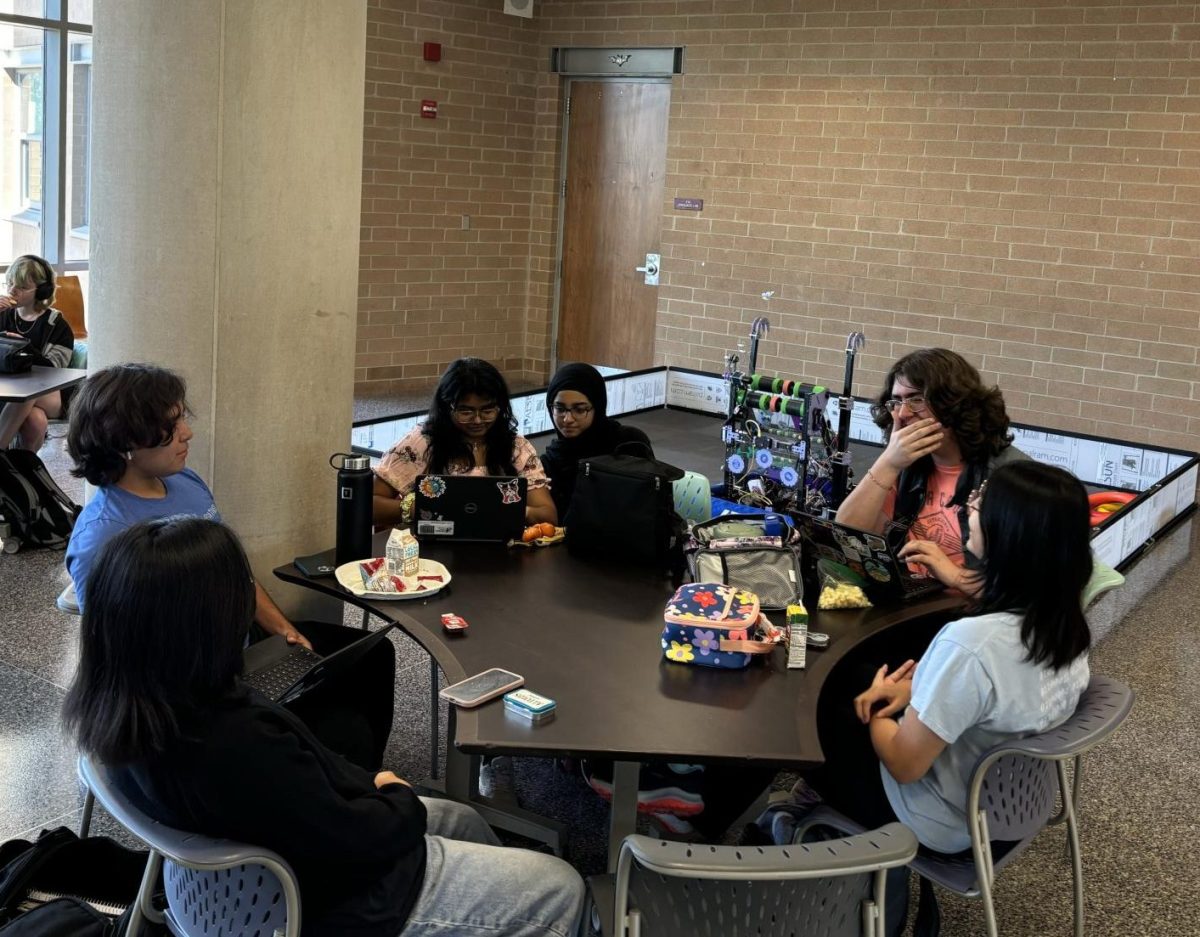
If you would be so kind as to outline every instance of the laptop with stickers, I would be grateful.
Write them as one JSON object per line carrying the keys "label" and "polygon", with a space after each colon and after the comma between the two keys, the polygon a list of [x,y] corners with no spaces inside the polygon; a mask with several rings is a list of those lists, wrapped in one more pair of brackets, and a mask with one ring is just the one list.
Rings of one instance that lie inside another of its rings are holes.
{"label": "laptop with stickers", "polygon": [[414,504],[413,530],[418,537],[440,540],[462,540],[507,542],[521,537],[526,525],[525,519],[527,480],[519,476],[423,475],[417,479]]}
{"label": "laptop with stickers", "polygon": [[839,578],[860,586],[872,602],[911,600],[946,588],[938,579],[913,573],[907,563],[897,557],[897,550],[905,541],[906,528],[896,524],[882,535],[860,530],[828,519],[799,514],[795,519],[806,549],[812,551],[818,560],[833,565]]}

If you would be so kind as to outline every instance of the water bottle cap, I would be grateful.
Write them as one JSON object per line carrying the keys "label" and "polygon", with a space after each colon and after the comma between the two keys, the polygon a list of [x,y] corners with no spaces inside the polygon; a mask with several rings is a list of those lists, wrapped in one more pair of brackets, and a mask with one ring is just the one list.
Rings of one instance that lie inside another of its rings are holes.
{"label": "water bottle cap", "polygon": [[370,458],[367,456],[353,455],[344,457],[342,466],[343,470],[368,470],[370,467]]}

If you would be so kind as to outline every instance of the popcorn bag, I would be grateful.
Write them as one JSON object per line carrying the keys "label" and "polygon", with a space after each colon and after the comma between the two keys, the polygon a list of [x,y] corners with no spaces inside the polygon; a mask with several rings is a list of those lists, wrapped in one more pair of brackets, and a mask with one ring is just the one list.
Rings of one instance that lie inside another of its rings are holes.
{"label": "popcorn bag", "polygon": [[827,574],[824,578],[818,601],[818,609],[823,610],[856,609],[872,608],[872,604],[860,586],[841,581]]}

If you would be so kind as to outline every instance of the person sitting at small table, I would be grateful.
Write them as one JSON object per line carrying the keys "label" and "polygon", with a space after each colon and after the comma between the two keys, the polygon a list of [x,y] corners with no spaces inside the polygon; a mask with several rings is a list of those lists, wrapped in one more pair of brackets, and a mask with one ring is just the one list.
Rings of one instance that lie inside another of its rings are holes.
{"label": "person sitting at small table", "polygon": [[413,489],[419,475],[523,476],[527,481],[526,523],[557,523],[558,517],[543,467],[533,445],[516,431],[517,423],[512,410],[508,387],[499,371],[491,363],[471,356],[453,361],[438,382],[427,419],[399,440],[385,455],[375,471],[373,513],[376,527],[392,526],[405,523],[402,500]]}
{"label": "person sitting at small table", "polygon": [[1073,713],[1090,677],[1088,654],[1091,639],[1080,596],[1092,572],[1088,495],[1079,480],[1060,468],[1026,460],[999,467],[968,499],[968,547],[981,561],[979,600],[970,615],[944,625],[916,665],[910,660],[889,674],[886,664],[877,671],[871,685],[854,699],[855,716],[868,730],[855,734],[850,725],[844,727],[845,745],[811,778],[822,799],[870,829],[900,819],[927,848],[951,855],[971,847],[966,812],[970,777],[981,753],[1003,741],[1045,731],[1065,721]]}
{"label": "person sitting at small table", "polygon": [[624,425],[607,416],[607,394],[604,379],[593,366],[582,363],[572,363],[561,366],[551,380],[547,389],[546,404],[553,420],[556,436],[542,455],[542,463],[551,483],[550,491],[560,519],[565,517],[573,495],[579,460],[595,456],[611,454],[619,450],[634,455],[653,457],[653,451],[648,437],[640,428]]}
{"label": "person sitting at small table", "polygon": [[957,352],[937,348],[916,350],[898,360],[889,371],[872,414],[885,435],[887,446],[837,510],[838,522],[881,535],[892,521],[908,527],[907,540],[899,555],[949,586],[975,595],[982,583],[972,568],[976,563],[965,548],[967,537],[966,495],[981,485],[998,466],[1029,457],[1013,445],[1003,397],[998,387],[985,387],[977,370]]}
{"label": "person sitting at small table", "polygon": [[[43,259],[34,255],[22,255],[12,262],[6,273],[6,293],[0,297],[0,332],[8,337],[27,340],[29,350],[39,356],[37,364],[59,368],[68,367],[74,349],[74,335],[64,316],[52,307],[56,286],[54,269]],[[31,400],[0,405],[0,449],[7,448],[17,436],[23,449],[38,452],[44,443],[49,420],[59,417],[63,411],[62,391],[53,391]]]}
{"label": "person sitting at small table", "polygon": [[174,517],[135,524],[111,538],[95,559],[81,627],[79,668],[64,702],[64,720],[83,751],[106,767],[123,794],[158,821],[188,832],[246,842],[275,851],[293,868],[299,884],[305,937],[437,937],[460,934],[567,937],[578,932],[585,891],[579,875],[560,858],[503,846],[483,820],[469,805],[418,797],[407,782],[391,771],[364,770],[324,746],[302,721],[239,681],[243,638],[258,605],[250,568],[237,538],[224,526],[206,519]]}
{"label": "person sitting at small table", "polygon": [[[74,585],[79,606],[86,613],[93,565],[102,547],[117,534],[140,521],[164,517],[188,516],[222,520],[211,491],[197,473],[186,467],[191,432],[184,379],[170,370],[146,364],[124,364],[105,368],[89,376],[73,400],[66,449],[75,463],[71,473],[97,487],[94,496],[76,519],[64,562]],[[391,729],[394,704],[394,646],[383,641],[365,657],[354,679],[328,682],[291,705],[333,747],[367,767],[379,766]],[[321,622],[304,622],[303,633],[287,618],[260,584],[255,583],[256,608],[254,638],[276,634],[325,656],[364,636],[362,630]]]}

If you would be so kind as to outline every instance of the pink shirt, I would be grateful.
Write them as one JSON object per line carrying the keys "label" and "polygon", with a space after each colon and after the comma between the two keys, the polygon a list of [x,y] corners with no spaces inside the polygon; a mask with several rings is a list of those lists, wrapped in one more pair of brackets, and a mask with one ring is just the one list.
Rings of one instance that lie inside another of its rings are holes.
{"label": "pink shirt", "polygon": [[[948,507],[949,501],[953,498],[963,466],[945,467],[934,464],[926,484],[925,501],[908,533],[908,540],[927,540],[935,543],[954,564],[961,567],[965,562],[958,507]],[[893,516],[895,507],[895,490],[888,493],[883,506],[884,513]]]}
{"label": "pink shirt", "polygon": [[[374,472],[398,492],[398,497],[402,497],[414,488],[417,477],[426,473],[429,454],[429,444],[419,425],[408,433],[387,452]],[[549,482],[533,444],[518,434],[514,440],[512,459],[517,474],[527,479],[528,489],[549,488]],[[464,458],[450,462],[444,474],[485,476],[490,473],[486,467],[469,465]]]}

